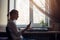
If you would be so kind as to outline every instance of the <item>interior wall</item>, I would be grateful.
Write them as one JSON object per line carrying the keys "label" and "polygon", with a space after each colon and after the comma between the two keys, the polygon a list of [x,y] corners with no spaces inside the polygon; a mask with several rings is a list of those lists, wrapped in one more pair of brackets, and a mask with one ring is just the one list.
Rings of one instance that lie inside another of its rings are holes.
{"label": "interior wall", "polygon": [[7,23],[7,17],[8,5],[8,1],[6,0],[0,0],[0,10],[1,8],[0,13],[0,25],[6,25]]}
{"label": "interior wall", "polygon": [[[55,17],[57,22],[60,22],[60,1],[58,0],[50,0],[50,14]],[[53,20],[55,20],[54,18]]]}
{"label": "interior wall", "polygon": [[57,3],[57,10],[56,15],[59,19],[60,22],[60,0],[57,1],[57,0],[56,1]]}
{"label": "interior wall", "polygon": [[6,27],[7,23],[7,19],[8,7],[8,0],[0,0],[0,33],[2,30],[3,32],[5,28],[3,27]]}
{"label": "interior wall", "polygon": [[[53,26],[52,30],[59,30],[60,26],[59,28],[60,24],[60,0],[49,0],[50,2],[49,6],[50,4],[50,14],[54,17],[56,18],[52,20],[51,23],[52,28]],[[55,21],[54,22],[54,20],[55,20]]]}
{"label": "interior wall", "polygon": [[[0,10],[1,10],[1,0],[0,0]],[[1,13],[1,11],[0,12]],[[0,18],[1,19],[1,17]],[[1,15],[0,15],[1,16]],[[1,20],[0,20],[1,21]]]}

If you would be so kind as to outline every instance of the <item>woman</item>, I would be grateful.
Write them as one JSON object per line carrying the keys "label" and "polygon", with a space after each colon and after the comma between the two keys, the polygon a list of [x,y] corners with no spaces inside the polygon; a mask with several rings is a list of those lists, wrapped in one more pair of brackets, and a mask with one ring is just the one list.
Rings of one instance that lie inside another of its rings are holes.
{"label": "woman", "polygon": [[[17,20],[18,19],[18,11],[14,9],[7,15],[9,17],[10,16],[10,19],[8,20],[8,24],[7,24],[6,30],[8,35],[8,40],[21,40],[21,38],[20,37],[23,32],[26,31],[30,26],[31,22],[30,23],[29,25],[27,25],[27,27],[23,30],[20,31],[18,30],[17,26],[16,27],[15,20]],[[18,32],[19,31],[19,32]]]}

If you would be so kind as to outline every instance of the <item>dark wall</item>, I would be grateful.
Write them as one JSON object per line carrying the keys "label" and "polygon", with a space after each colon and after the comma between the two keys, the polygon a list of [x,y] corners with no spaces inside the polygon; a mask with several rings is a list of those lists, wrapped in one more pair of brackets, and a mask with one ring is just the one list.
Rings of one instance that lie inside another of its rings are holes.
{"label": "dark wall", "polygon": [[54,17],[51,21],[51,24],[52,30],[59,30],[60,26],[60,0],[48,0],[50,1],[49,6],[50,4],[49,8],[50,6],[50,14]]}
{"label": "dark wall", "polygon": [[53,17],[57,18],[52,20],[59,20],[56,22],[60,22],[60,0],[50,0],[50,13]]}

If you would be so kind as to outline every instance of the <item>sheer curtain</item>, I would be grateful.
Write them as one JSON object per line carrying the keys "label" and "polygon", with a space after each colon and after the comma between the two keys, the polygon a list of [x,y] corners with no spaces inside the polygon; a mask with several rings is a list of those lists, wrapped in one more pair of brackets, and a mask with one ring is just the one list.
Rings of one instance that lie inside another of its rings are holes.
{"label": "sheer curtain", "polygon": [[31,3],[37,7],[38,10],[39,8],[39,11],[43,12],[43,13],[49,17],[49,18],[55,22],[59,22],[59,21],[56,15],[57,11],[57,4],[56,0],[44,0],[46,1],[45,5],[46,4],[45,8],[46,6],[46,11],[45,11],[40,7],[33,1],[31,0]]}
{"label": "sheer curtain", "polygon": [[35,5],[36,8],[40,10],[38,11],[44,12],[42,13],[49,17],[52,21],[51,24],[52,22],[52,29],[56,31],[58,31],[60,26],[60,18],[59,14],[60,16],[60,10],[59,12],[60,8],[59,9],[60,6],[59,5],[60,1],[58,0],[44,0],[46,1],[45,5],[46,3],[45,9],[46,7],[46,11],[45,12],[42,8],[41,10],[41,6],[40,8],[35,2],[31,0],[31,2],[34,6]]}

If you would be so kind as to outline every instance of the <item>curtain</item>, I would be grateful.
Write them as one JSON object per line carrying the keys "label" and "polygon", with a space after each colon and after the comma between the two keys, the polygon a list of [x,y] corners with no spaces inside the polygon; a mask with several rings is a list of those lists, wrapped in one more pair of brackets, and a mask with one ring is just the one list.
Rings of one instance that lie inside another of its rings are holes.
{"label": "curtain", "polygon": [[[41,11],[46,15],[52,20],[55,22],[59,22],[60,24],[60,22],[59,18],[58,13],[57,14],[59,7],[58,9],[58,4],[56,3],[59,3],[55,0],[44,0],[47,2],[45,4],[47,5],[45,7],[47,11],[45,11],[38,6],[35,2],[32,1],[34,0],[30,0],[32,4],[36,6],[37,9]],[[49,5],[49,9],[48,11],[48,7]]]}

